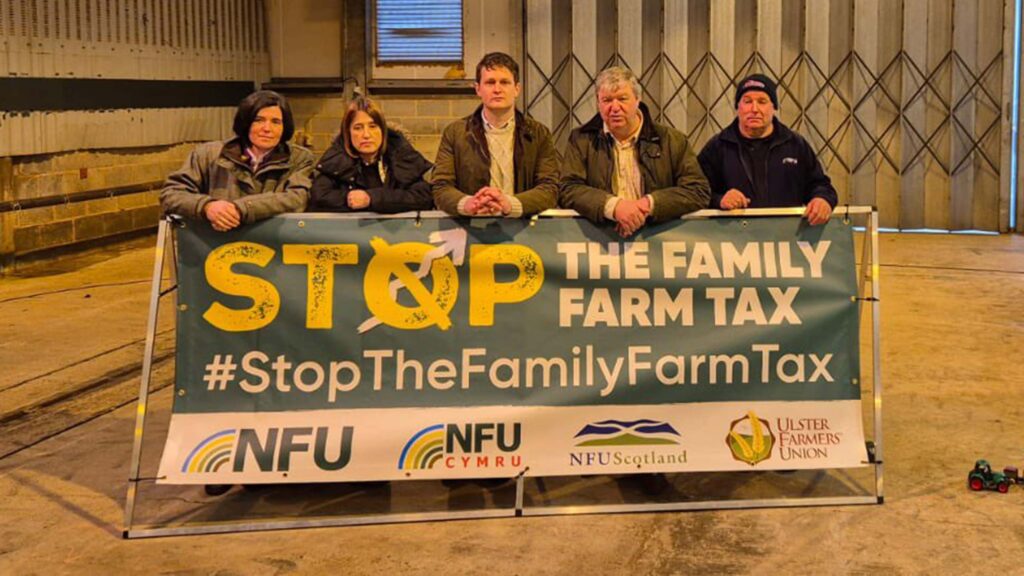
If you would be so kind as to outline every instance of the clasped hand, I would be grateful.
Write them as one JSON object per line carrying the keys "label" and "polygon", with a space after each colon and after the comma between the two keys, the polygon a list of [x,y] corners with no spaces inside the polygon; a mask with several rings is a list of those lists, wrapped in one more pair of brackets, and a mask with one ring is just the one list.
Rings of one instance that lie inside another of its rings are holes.
{"label": "clasped hand", "polygon": [[346,201],[349,208],[355,210],[361,210],[367,208],[370,204],[370,197],[366,191],[359,189],[355,189],[348,192]]}
{"label": "clasped hand", "polygon": [[616,222],[616,231],[624,238],[632,235],[643,226],[651,210],[650,199],[646,196],[638,200],[624,199],[619,200],[615,207],[614,214],[614,218]]}
{"label": "clasped hand", "polygon": [[482,188],[467,201],[464,208],[467,213],[474,216],[501,216],[509,214],[511,210],[511,202],[508,196],[503,193],[500,189],[490,186]]}
{"label": "clasped hand", "polygon": [[220,200],[212,200],[204,206],[203,210],[205,216],[215,230],[223,232],[236,228],[241,224],[241,215],[236,205],[230,201]]}

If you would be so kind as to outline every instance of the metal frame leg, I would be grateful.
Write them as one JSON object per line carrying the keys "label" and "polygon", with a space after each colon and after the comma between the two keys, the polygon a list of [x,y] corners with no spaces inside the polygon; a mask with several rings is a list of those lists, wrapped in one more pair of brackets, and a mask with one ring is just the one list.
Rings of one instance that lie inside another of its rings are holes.
{"label": "metal frame leg", "polygon": [[873,369],[872,378],[873,402],[875,489],[877,499],[880,504],[884,501],[883,482],[884,462],[882,420],[882,378],[880,348],[880,305],[879,218],[877,208],[873,208],[868,217],[869,221],[868,231],[871,242],[871,269],[872,343],[872,365]]}
{"label": "metal frame leg", "polygon": [[123,537],[127,538],[132,526],[138,487],[142,447],[155,343],[164,264],[166,256],[167,237],[171,226],[167,220],[160,220],[155,253],[145,347],[136,415],[136,422],[133,438],[133,444],[125,508]]}

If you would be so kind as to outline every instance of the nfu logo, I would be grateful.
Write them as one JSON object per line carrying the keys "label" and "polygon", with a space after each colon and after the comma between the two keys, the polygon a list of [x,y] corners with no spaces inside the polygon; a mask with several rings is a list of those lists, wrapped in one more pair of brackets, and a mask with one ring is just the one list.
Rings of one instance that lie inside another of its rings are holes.
{"label": "nfu logo", "polygon": [[238,430],[229,429],[218,432],[201,441],[186,458],[180,470],[184,473],[209,473],[218,472],[230,462],[232,472],[244,472],[250,455],[260,472],[287,472],[291,469],[293,456],[311,458],[314,465],[321,470],[336,471],[345,467],[350,461],[353,430],[352,426],[344,426],[339,430],[328,427],[299,427],[269,428],[264,431],[246,428]]}
{"label": "nfu logo", "polygon": [[[398,460],[398,469],[432,469],[439,467],[451,469],[520,467],[522,456],[514,453],[521,445],[521,423],[489,423],[467,423],[463,424],[438,424],[426,427],[413,435],[403,448]],[[503,454],[492,454],[496,451]]]}

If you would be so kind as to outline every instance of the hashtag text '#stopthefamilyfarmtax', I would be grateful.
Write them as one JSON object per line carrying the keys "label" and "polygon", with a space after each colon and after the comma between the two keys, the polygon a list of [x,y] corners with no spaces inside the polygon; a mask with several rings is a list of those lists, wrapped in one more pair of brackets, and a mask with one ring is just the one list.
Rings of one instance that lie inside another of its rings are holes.
{"label": "hashtag text '#stopthefamilyfarmtax'", "polygon": [[829,367],[834,354],[779,354],[780,346],[776,344],[753,344],[748,354],[653,355],[651,346],[628,346],[623,355],[603,356],[595,354],[592,346],[574,346],[562,357],[489,357],[487,348],[464,348],[458,363],[444,357],[427,363],[409,356],[405,350],[365,350],[361,356],[368,361],[370,374],[365,380],[361,363],[350,360],[331,361],[326,365],[314,360],[295,363],[280,355],[273,359],[258,350],[243,354],[239,365],[233,354],[216,354],[205,367],[204,381],[211,392],[225,391],[232,385],[249,394],[261,394],[271,390],[281,393],[326,394],[328,403],[337,403],[340,394],[350,392],[362,386],[376,392],[386,389],[415,391],[430,390],[467,390],[476,385],[488,385],[498,389],[539,388],[600,388],[601,397],[611,395],[619,385],[633,386],[652,380],[666,387],[681,384],[768,384],[774,377],[783,382],[834,383]]}

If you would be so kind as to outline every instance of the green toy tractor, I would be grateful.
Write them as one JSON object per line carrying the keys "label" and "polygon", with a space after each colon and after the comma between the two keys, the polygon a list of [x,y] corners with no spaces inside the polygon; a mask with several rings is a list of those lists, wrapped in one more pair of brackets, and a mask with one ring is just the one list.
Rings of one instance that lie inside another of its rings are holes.
{"label": "green toy tractor", "polygon": [[968,476],[968,486],[972,491],[991,490],[995,490],[1001,493],[1007,493],[1009,489],[1011,481],[1004,474],[992,471],[991,466],[986,460],[982,459],[976,461],[973,469]]}

